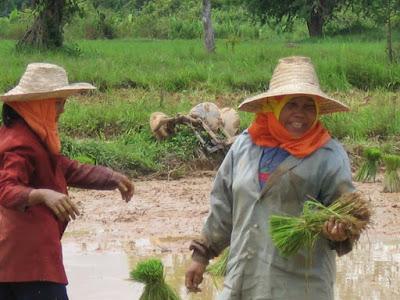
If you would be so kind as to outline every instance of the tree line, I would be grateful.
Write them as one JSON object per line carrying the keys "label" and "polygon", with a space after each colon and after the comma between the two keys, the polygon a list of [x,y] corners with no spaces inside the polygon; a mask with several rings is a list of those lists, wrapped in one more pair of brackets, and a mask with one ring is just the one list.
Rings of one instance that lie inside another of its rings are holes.
{"label": "tree line", "polygon": [[[215,49],[212,45],[207,46],[213,39],[211,22],[213,9],[222,9],[234,6],[245,8],[253,17],[255,21],[274,26],[279,26],[284,30],[290,30],[295,20],[302,20],[307,26],[309,36],[318,38],[324,34],[324,28],[327,23],[336,18],[338,12],[348,10],[372,20],[377,23],[385,26],[388,56],[391,61],[393,56],[392,43],[392,33],[394,24],[399,24],[400,0],[277,0],[273,1],[267,0],[203,0],[203,14],[198,18],[203,20],[205,42],[208,49]],[[82,8],[85,3],[90,3],[94,9],[106,8],[123,13],[127,12],[137,14],[143,9],[151,5],[156,6],[169,5],[171,11],[180,9],[182,2],[189,2],[194,0],[3,0],[0,4],[0,14],[5,15],[14,9],[20,10],[26,8],[32,9],[35,16],[33,23],[20,41],[19,46],[29,45],[29,46],[50,48],[55,47],[61,47],[63,43],[63,27],[76,15],[82,13]]]}

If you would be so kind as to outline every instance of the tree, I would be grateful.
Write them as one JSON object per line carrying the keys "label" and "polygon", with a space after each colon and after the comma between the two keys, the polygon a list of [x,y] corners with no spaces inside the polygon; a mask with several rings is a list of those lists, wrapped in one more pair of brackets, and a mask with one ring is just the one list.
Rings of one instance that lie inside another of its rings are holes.
{"label": "tree", "polygon": [[215,47],[214,32],[212,27],[211,18],[211,4],[210,0],[203,0],[203,17],[202,17],[204,32],[204,38],[205,46],[208,52],[211,53],[215,51]]}
{"label": "tree", "polygon": [[282,0],[278,1],[260,0],[238,0],[245,3],[247,6],[254,14],[259,16],[263,22],[267,22],[268,20],[273,19],[279,22],[283,21],[290,26],[295,18],[301,18],[306,21],[310,37],[315,37],[322,36],[323,32],[323,27],[326,21],[332,18],[334,11],[345,5],[350,4],[354,1],[344,0]]}
{"label": "tree", "polygon": [[28,0],[4,0],[0,1],[0,17],[3,16],[8,16],[11,11],[15,9],[20,9],[25,5],[23,4],[27,4]]}
{"label": "tree", "polygon": [[80,11],[78,0],[32,0],[32,6],[34,10],[35,19],[31,27],[26,32],[16,46],[20,48],[25,46],[29,46],[37,48],[60,48],[63,44],[63,27],[71,18],[76,12]]}
{"label": "tree", "polygon": [[394,18],[400,14],[400,0],[363,0],[363,6],[367,14],[375,20],[379,24],[385,24],[386,34],[386,49],[388,57],[389,62],[393,63],[395,60],[395,54],[393,48],[393,37],[392,33],[393,29],[393,22]]}

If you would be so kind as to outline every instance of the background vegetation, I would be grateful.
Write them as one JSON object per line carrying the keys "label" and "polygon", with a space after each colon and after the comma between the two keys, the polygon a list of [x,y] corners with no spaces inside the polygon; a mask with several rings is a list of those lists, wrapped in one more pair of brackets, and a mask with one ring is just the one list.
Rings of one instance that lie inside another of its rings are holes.
{"label": "background vegetation", "polygon": [[[333,135],[344,142],[350,153],[357,155],[362,145],[380,145],[396,153],[399,148],[400,119],[398,90],[400,86],[399,43],[399,19],[393,18],[394,61],[390,63],[386,56],[385,20],[343,5],[335,9],[324,25],[322,38],[310,38],[306,22],[300,15],[289,20],[284,16],[280,19],[256,14],[242,1],[213,1],[213,23],[217,41],[216,53],[208,55],[202,46],[201,0],[121,1],[78,1],[81,9],[65,27],[65,46],[58,50],[32,50],[15,51],[16,40],[20,38],[33,19],[34,13],[26,1],[6,1],[0,5],[0,79],[0,92],[5,92],[16,85],[27,64],[34,61],[44,61],[59,64],[66,68],[71,82],[86,81],[96,85],[99,90],[89,95],[69,100],[60,124],[65,154],[85,162],[103,164],[138,175],[149,174],[180,175],[194,168],[211,167],[210,163],[199,155],[197,141],[190,129],[182,127],[174,137],[163,142],[157,142],[151,135],[148,123],[149,115],[155,111],[162,111],[170,115],[187,111],[198,102],[211,101],[221,107],[226,106],[236,107],[245,97],[266,90],[274,67],[281,56],[304,55],[311,57],[317,69],[321,85],[328,93],[350,105],[354,110],[350,113],[327,116],[322,119]],[[241,128],[245,129],[252,120],[252,114],[241,113]],[[215,157],[217,164],[221,157]]]}

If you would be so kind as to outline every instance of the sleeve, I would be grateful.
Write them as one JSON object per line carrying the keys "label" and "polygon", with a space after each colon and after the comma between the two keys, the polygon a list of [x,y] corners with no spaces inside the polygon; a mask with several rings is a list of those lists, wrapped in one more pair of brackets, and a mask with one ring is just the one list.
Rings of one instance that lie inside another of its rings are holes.
{"label": "sleeve", "polygon": [[203,228],[201,236],[199,239],[192,241],[190,248],[193,252],[192,259],[207,264],[209,260],[217,256],[229,245],[232,228],[232,201],[233,203],[232,189],[233,153],[232,154],[232,148],[226,156],[219,169],[215,178],[210,196],[210,202],[211,206],[210,213]]}
{"label": "sleeve", "polygon": [[59,163],[61,166],[68,185],[69,186],[88,189],[107,190],[111,190],[117,188],[118,182],[113,179],[113,170],[109,168],[101,166],[97,166],[86,164],[82,164],[74,160],[69,159],[65,156],[59,156]]}
{"label": "sleeve", "polygon": [[[355,191],[352,181],[352,175],[349,160],[347,154],[343,149],[334,154],[335,159],[329,160],[326,173],[323,177],[319,198],[325,206],[329,205],[343,194]],[[330,241],[329,242],[331,249],[335,250],[339,256],[346,254],[352,250],[354,241],[348,239],[342,242]]]}
{"label": "sleeve", "polygon": [[12,209],[24,210],[28,200],[32,188],[28,186],[30,181],[29,179],[34,172],[34,168],[31,162],[30,162],[28,153],[29,149],[19,149],[3,153],[1,161],[0,178],[0,205]]}

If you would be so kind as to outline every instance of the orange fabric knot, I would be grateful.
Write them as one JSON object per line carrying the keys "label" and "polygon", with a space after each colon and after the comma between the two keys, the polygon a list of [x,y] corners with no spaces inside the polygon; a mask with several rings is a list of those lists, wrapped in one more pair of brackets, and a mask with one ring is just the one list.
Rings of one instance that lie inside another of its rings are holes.
{"label": "orange fabric knot", "polygon": [[13,108],[25,121],[29,126],[40,138],[48,148],[51,153],[55,154],[59,154],[61,150],[61,144],[58,132],[58,128],[56,118],[56,99],[48,99],[44,100],[26,101],[10,102],[6,103]]}
{"label": "orange fabric knot", "polygon": [[323,126],[320,121],[316,122],[309,131],[299,138],[293,137],[279,121],[278,121],[273,112],[268,112],[266,113],[260,113],[256,114],[256,118],[249,128],[248,131],[253,142],[257,145],[265,147],[278,147],[287,151],[292,155],[299,158],[306,157],[321,147],[329,141],[331,137],[327,130]]}

